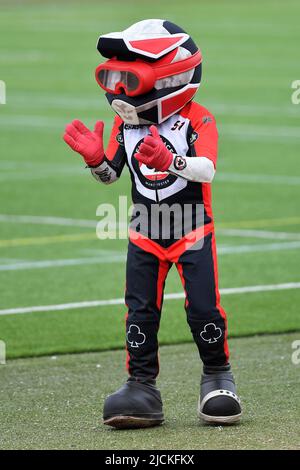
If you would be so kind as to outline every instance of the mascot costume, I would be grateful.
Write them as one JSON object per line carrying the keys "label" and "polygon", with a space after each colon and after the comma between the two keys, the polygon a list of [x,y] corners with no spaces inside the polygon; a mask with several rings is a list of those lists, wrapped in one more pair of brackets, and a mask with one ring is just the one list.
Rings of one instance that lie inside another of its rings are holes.
{"label": "mascot costume", "polygon": [[[220,424],[237,422],[242,414],[229,361],[226,314],[220,304],[215,237],[211,204],[211,185],[216,169],[218,135],[214,117],[207,109],[192,100],[200,85],[202,68],[202,55],[192,38],[178,26],[166,20],[150,19],[135,23],[126,30],[100,36],[97,46],[99,53],[107,59],[96,68],[96,79],[101,88],[105,90],[107,99],[116,114],[107,150],[103,149],[103,122],[98,120],[92,132],[78,119],[66,126],[64,140],[72,149],[81,154],[96,180],[107,185],[118,180],[126,163],[131,176],[133,204],[137,210],[133,214],[132,221],[142,212],[141,207],[151,210],[153,206],[190,207],[190,228],[179,237],[174,235],[175,221],[171,230],[171,237],[160,232],[154,237],[148,223],[142,228],[130,227],[127,262],[125,302],[128,309],[126,320],[126,340],[128,381],[105,400],[103,415],[105,424],[118,428],[139,428],[160,425],[164,419],[161,395],[156,386],[156,378],[159,371],[158,336],[165,281],[170,267],[175,264],[182,282],[186,296],[185,306],[187,319],[203,365],[197,414],[206,422]],[[195,244],[201,242],[201,247],[194,249],[191,235],[195,237]],[[197,212],[202,207],[203,214],[199,223]]]}

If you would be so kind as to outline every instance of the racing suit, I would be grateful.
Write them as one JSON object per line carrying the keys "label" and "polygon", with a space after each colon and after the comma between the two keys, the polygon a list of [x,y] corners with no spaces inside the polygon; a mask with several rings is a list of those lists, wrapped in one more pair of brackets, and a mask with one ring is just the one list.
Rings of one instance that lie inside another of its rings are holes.
{"label": "racing suit", "polygon": [[[223,366],[228,364],[229,356],[227,340],[227,324],[225,311],[221,308],[218,280],[216,247],[211,200],[211,186],[209,182],[199,182],[186,162],[199,158],[207,159],[216,167],[218,135],[215,120],[211,113],[202,106],[194,102],[190,102],[179,112],[157,126],[161,139],[174,156],[173,162],[167,171],[159,172],[139,163],[134,156],[143,140],[149,132],[149,125],[126,125],[118,115],[115,119],[105,159],[97,168],[91,168],[93,176],[99,181],[109,184],[117,180],[120,176],[124,165],[128,166],[132,184],[132,198],[134,206],[132,221],[134,222],[141,211],[140,205],[150,211],[152,207],[165,205],[171,208],[174,204],[182,208],[190,206],[190,220],[189,229],[181,232],[181,236],[175,235],[175,223],[171,223],[170,236],[166,237],[159,229],[154,237],[150,220],[148,220],[144,227],[133,224],[129,232],[129,242],[127,260],[125,301],[128,311],[126,318],[127,350],[127,368],[130,375],[136,378],[155,378],[159,371],[158,344],[158,333],[161,315],[165,282],[170,267],[175,264],[185,291],[185,306],[188,323],[201,358],[205,366]],[[197,217],[202,209],[202,217]],[[200,245],[195,249],[196,243]]]}

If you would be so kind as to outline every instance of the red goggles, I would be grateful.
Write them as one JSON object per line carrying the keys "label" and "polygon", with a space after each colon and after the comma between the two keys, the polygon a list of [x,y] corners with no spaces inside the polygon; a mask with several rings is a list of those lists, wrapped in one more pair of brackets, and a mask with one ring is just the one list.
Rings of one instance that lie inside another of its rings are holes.
{"label": "red goggles", "polygon": [[176,49],[162,59],[154,63],[148,63],[139,59],[135,61],[123,61],[113,58],[101,64],[96,68],[95,75],[97,81],[101,88],[110,93],[115,94],[122,94],[125,90],[126,96],[135,96],[144,94],[150,91],[154,86],[157,80],[186,72],[194,68],[202,62],[202,56],[200,51],[185,59],[172,63],[169,62],[176,56]]}

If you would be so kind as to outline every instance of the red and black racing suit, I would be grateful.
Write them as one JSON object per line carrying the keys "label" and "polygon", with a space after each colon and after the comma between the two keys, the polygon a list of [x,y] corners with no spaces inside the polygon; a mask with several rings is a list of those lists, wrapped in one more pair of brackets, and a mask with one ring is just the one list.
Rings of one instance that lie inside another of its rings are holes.
{"label": "red and black racing suit", "polygon": [[[149,231],[135,229],[130,231],[127,261],[126,288],[125,300],[128,310],[126,321],[127,347],[127,367],[130,375],[139,378],[155,378],[159,370],[158,347],[158,333],[161,315],[165,282],[169,270],[174,262],[181,279],[186,296],[185,305],[187,320],[204,365],[209,366],[222,366],[228,363],[227,327],[226,314],[220,304],[218,281],[216,246],[211,205],[211,184],[194,182],[168,172],[160,173],[141,164],[133,157],[143,139],[149,132],[149,126],[124,124],[120,118],[116,116],[106,154],[106,162],[91,171],[96,179],[109,183],[117,179],[126,163],[131,174],[133,203],[137,207],[141,204],[150,210],[152,206],[166,204],[170,207],[175,204],[192,206],[192,233],[202,233],[202,248],[196,249],[186,242],[186,232],[179,238],[166,238],[160,234],[155,240]],[[214,117],[205,108],[194,102],[190,102],[179,112],[158,126],[159,133],[165,144],[173,153],[183,156],[199,158],[203,156],[210,159],[216,166],[218,136]],[[201,222],[195,220],[195,213],[203,207],[203,217]]]}

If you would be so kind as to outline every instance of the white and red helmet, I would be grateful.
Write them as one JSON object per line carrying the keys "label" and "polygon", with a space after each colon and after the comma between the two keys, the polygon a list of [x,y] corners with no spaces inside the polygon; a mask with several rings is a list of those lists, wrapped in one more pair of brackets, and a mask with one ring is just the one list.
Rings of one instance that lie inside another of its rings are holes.
{"label": "white and red helmet", "polygon": [[97,48],[101,55],[109,59],[98,66],[95,73],[97,82],[106,92],[106,96],[113,109],[126,124],[139,125],[158,124],[164,121],[184,107],[194,96],[200,84],[202,55],[199,49],[189,35],[176,25],[166,20],[156,19],[151,19],[138,22],[121,32],[109,33],[99,37]]}

